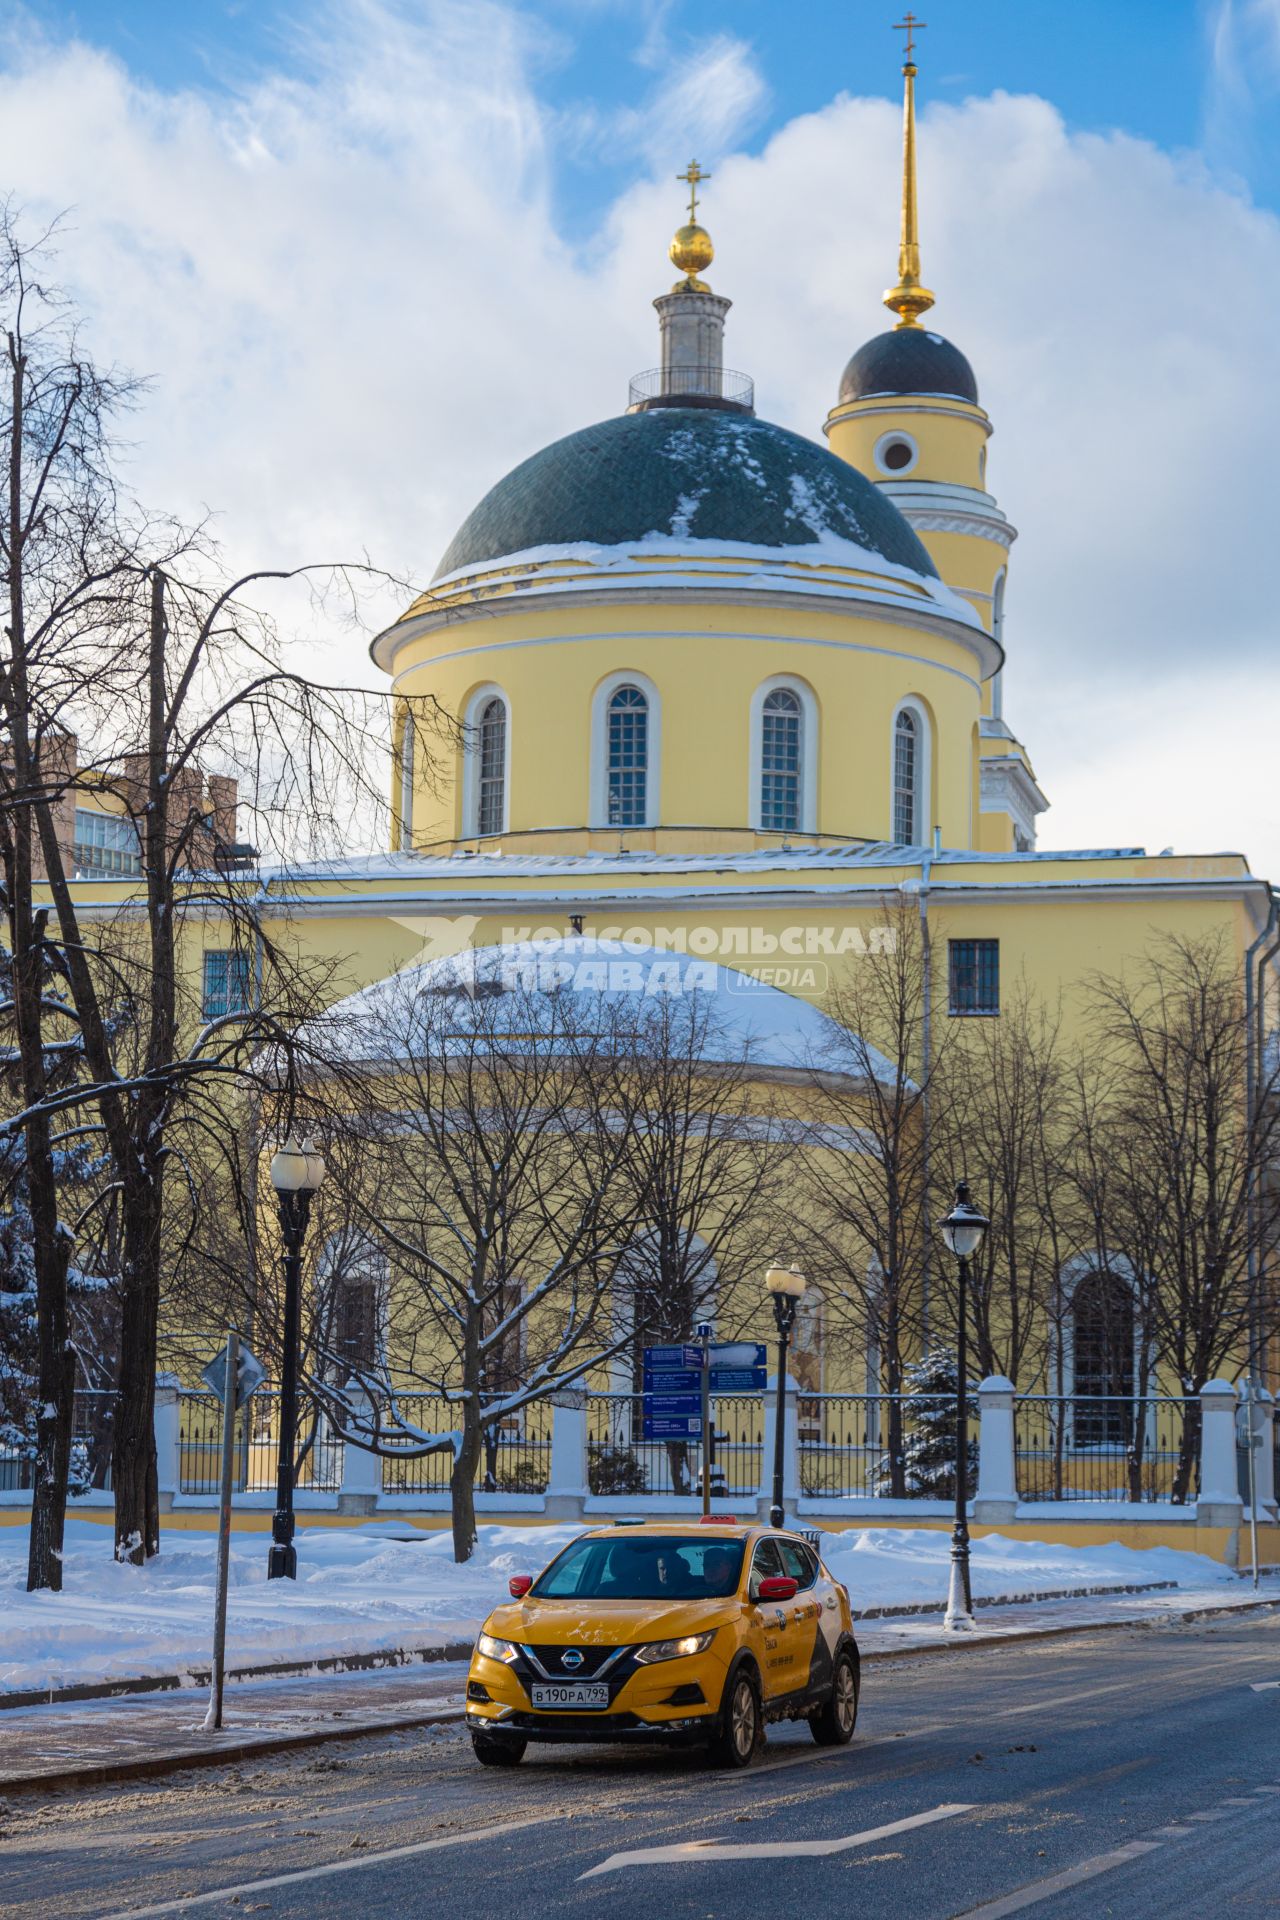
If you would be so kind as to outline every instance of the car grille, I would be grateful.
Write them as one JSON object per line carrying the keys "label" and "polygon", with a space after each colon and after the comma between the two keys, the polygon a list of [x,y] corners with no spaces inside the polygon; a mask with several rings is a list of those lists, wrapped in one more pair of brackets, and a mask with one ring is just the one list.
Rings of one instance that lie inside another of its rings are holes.
{"label": "car grille", "polygon": [[[591,1678],[619,1651],[618,1647],[550,1645],[530,1644],[530,1650],[541,1668],[556,1679],[575,1680],[586,1680]],[[570,1652],[581,1655],[581,1664],[564,1665],[564,1655]]]}

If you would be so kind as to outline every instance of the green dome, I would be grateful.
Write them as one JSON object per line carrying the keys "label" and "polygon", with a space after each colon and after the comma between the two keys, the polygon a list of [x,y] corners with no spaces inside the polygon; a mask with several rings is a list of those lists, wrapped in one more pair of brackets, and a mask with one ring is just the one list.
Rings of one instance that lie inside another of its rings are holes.
{"label": "green dome", "polygon": [[467,518],[445,553],[435,578],[532,549],[627,545],[651,535],[770,548],[795,548],[833,536],[916,573],[936,578],[936,569],[922,543],[890,499],[853,467],[799,434],[727,409],[665,408],[615,417],[567,436],[535,454],[499,481]]}

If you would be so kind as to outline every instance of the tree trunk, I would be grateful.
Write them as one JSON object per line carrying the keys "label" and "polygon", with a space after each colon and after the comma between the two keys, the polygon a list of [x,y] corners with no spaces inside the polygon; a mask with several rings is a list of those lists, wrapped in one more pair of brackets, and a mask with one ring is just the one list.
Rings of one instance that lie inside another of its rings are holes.
{"label": "tree trunk", "polygon": [[116,1559],[140,1566],[160,1551],[160,1533],[154,1411],[158,1321],[162,1172],[157,1165],[141,1178],[126,1207],[120,1331],[120,1365],[112,1457]]}
{"label": "tree trunk", "polygon": [[460,1564],[470,1560],[477,1541],[474,1492],[475,1477],[482,1450],[482,1436],[478,1412],[473,1398],[465,1403],[461,1444],[454,1458],[450,1480],[453,1545],[455,1562]]}
{"label": "tree trunk", "polygon": [[[47,1183],[31,1181],[32,1159],[28,1156],[28,1191],[36,1237],[38,1360],[37,1444],[29,1542],[27,1590],[61,1591],[63,1582],[63,1551],[74,1400],[75,1356],[70,1342],[67,1306],[67,1271],[70,1247],[56,1225],[56,1192],[37,1200],[36,1187]],[[48,1147],[48,1125],[44,1120],[35,1123]],[[52,1211],[52,1221],[40,1217]]]}

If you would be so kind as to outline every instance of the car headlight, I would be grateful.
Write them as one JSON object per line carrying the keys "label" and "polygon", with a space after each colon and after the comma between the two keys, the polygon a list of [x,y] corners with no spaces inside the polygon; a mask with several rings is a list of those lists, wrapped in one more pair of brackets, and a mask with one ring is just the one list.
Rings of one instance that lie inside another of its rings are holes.
{"label": "car headlight", "polygon": [[505,1640],[496,1638],[482,1631],[478,1637],[477,1648],[480,1653],[493,1660],[509,1663],[517,1659],[519,1650],[516,1645]]}
{"label": "car headlight", "polygon": [[714,1634],[714,1630],[705,1633],[646,1644],[637,1653],[635,1657],[638,1664],[650,1664],[681,1657],[687,1657],[703,1653],[711,1644]]}

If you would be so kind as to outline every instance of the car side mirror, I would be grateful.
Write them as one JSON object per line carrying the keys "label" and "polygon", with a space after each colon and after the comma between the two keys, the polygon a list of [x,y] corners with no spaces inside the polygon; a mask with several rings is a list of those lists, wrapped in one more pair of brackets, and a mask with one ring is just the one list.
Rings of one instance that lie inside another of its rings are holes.
{"label": "car side mirror", "polygon": [[514,1599],[521,1599],[529,1592],[533,1584],[533,1577],[521,1574],[511,1576],[509,1580],[509,1592]]}
{"label": "car side mirror", "polygon": [[774,1602],[790,1600],[798,1590],[798,1580],[789,1576],[766,1576],[759,1581],[757,1593],[758,1600]]}

